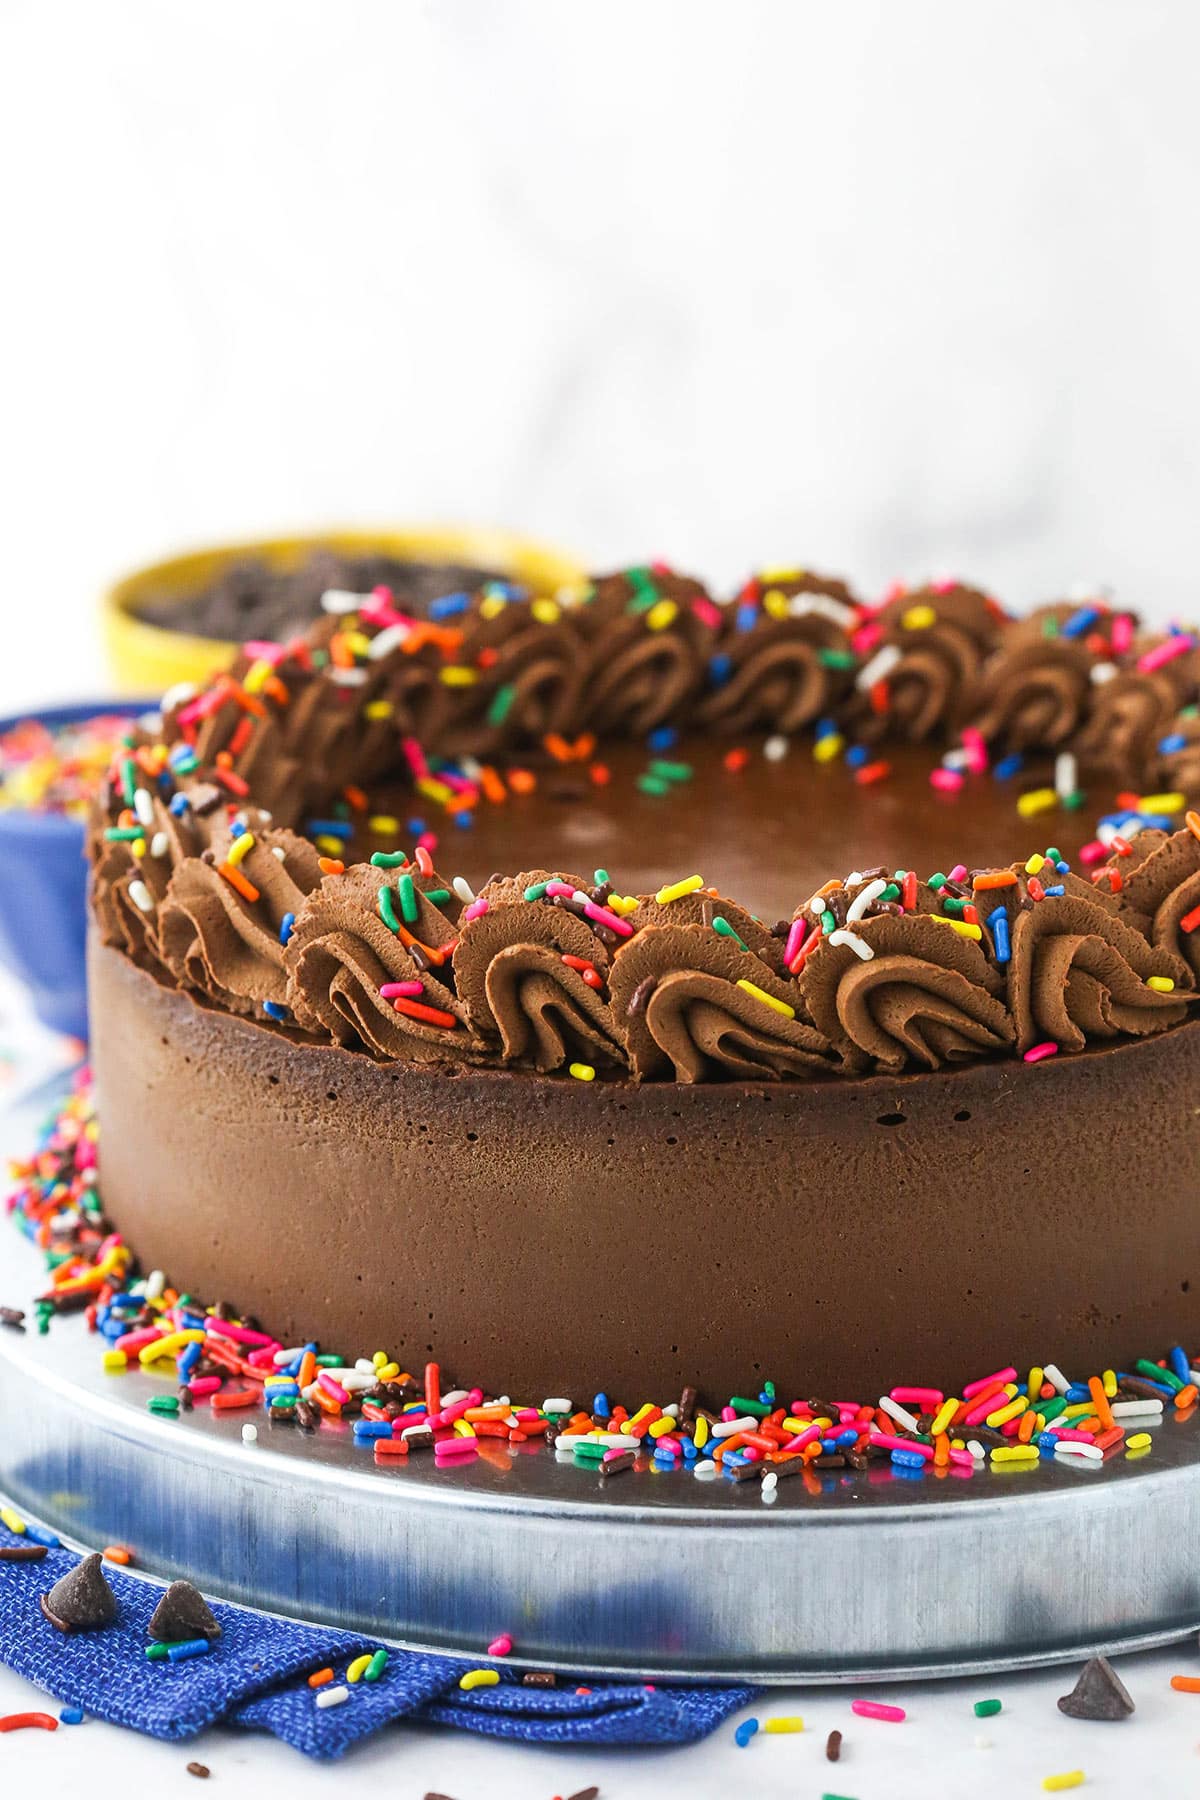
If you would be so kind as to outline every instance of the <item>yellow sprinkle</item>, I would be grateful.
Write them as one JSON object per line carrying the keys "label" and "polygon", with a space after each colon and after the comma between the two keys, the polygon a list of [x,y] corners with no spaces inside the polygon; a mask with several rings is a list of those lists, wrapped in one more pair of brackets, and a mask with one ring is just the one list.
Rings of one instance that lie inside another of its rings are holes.
{"label": "yellow sprinkle", "polygon": [[1146,985],[1154,991],[1165,992],[1173,992],[1175,984],[1172,978],[1157,975],[1147,978]]}
{"label": "yellow sprinkle", "polygon": [[677,1422],[670,1414],[664,1414],[662,1418],[655,1421],[649,1426],[649,1435],[653,1438],[658,1438],[673,1430]]}
{"label": "yellow sprinkle", "polygon": [[252,663],[243,679],[242,686],[247,693],[256,694],[260,692],[272,671],[272,665],[264,659],[259,659]]}
{"label": "yellow sprinkle", "polygon": [[1036,875],[1045,865],[1046,859],[1039,853],[1034,853],[1026,862],[1024,866],[1026,874]]}
{"label": "yellow sprinkle", "polygon": [[959,1403],[958,1398],[952,1397],[943,1402],[931,1424],[931,1435],[939,1435],[945,1432],[958,1409]]}
{"label": "yellow sprinkle", "polygon": [[960,936],[978,941],[982,938],[982,930],[980,926],[960,919],[950,918],[943,915],[931,914],[927,916],[935,922],[950,928]]}
{"label": "yellow sprinkle", "polygon": [[364,1674],[372,1659],[371,1653],[366,1653],[355,1658],[348,1666],[346,1672],[346,1681],[351,1684],[359,1682]]}
{"label": "yellow sprinkle", "polygon": [[447,804],[452,797],[452,791],[448,786],[429,777],[423,777],[416,782],[416,788],[424,797],[432,799],[441,804]]}
{"label": "yellow sprinkle", "polygon": [[1030,1369],[1027,1384],[1027,1393],[1032,1404],[1040,1398],[1041,1390],[1044,1380],[1044,1370],[1039,1366],[1035,1366]]}
{"label": "yellow sprinkle", "polygon": [[903,615],[901,622],[903,627],[908,630],[919,630],[931,628],[936,623],[936,614],[932,606],[925,604],[908,608]]}
{"label": "yellow sprinkle", "polygon": [[694,875],[670,885],[660,888],[655,895],[656,903],[667,904],[684,897],[702,888],[704,884],[703,879],[700,875]]}
{"label": "yellow sprinkle", "polygon": [[372,641],[367,635],[358,630],[344,630],[341,635],[342,640],[355,656],[361,658],[369,655]]}
{"label": "yellow sprinkle", "polygon": [[772,567],[759,571],[758,578],[760,583],[767,587],[780,583],[789,583],[802,579],[805,571],[799,568]]}
{"label": "yellow sprinkle", "polygon": [[1066,1407],[1061,1415],[1064,1419],[1073,1420],[1087,1415],[1093,1411],[1091,1400],[1087,1402],[1075,1403]]}
{"label": "yellow sprinkle", "polygon": [[480,603],[479,610],[482,617],[486,620],[494,620],[503,612],[507,604],[507,600],[503,595],[492,594],[485,597]]}
{"label": "yellow sprinkle", "polygon": [[693,1439],[696,1449],[704,1448],[708,1440],[710,1428],[706,1418],[700,1416],[696,1420],[693,1430]]}
{"label": "yellow sprinkle", "polygon": [[994,1462],[1034,1462],[1039,1460],[1041,1451],[1033,1444],[1014,1444],[992,1448],[990,1460]]}
{"label": "yellow sprinkle", "polygon": [[660,631],[673,624],[678,612],[677,602],[664,598],[650,608],[645,617],[646,626],[651,630]]}
{"label": "yellow sprinkle", "polygon": [[316,847],[329,856],[340,859],[344,846],[340,839],[328,834],[319,834],[314,840]]}
{"label": "yellow sprinkle", "polygon": [[369,702],[363,707],[363,716],[369,720],[381,720],[392,716],[393,710],[393,703],[387,700],[380,699]]}
{"label": "yellow sprinkle", "polygon": [[619,916],[624,917],[637,910],[638,902],[635,896],[619,896],[614,894],[609,897],[607,904],[609,909]]}
{"label": "yellow sprinkle", "polygon": [[140,1365],[146,1366],[164,1356],[172,1356],[180,1349],[189,1344],[204,1342],[206,1334],[202,1329],[186,1329],[169,1334],[142,1347],[137,1354]]}
{"label": "yellow sprinkle", "polygon": [[475,684],[478,680],[478,671],[466,665],[446,665],[440,671],[440,679],[445,685],[453,687],[463,687]]}
{"label": "yellow sprinkle", "polygon": [[454,1431],[457,1436],[474,1439],[476,1435],[473,1425],[465,1419],[461,1418],[454,1421]]}
{"label": "yellow sprinkle", "polygon": [[786,1017],[795,1018],[795,1010],[790,1004],[771,995],[747,980],[741,978],[737,983],[738,987],[769,1007]]}
{"label": "yellow sprinkle", "polygon": [[395,817],[388,815],[374,815],[368,818],[368,826],[370,831],[378,835],[395,835],[399,830],[399,822]]}
{"label": "yellow sprinkle", "polygon": [[630,1429],[636,1424],[641,1422],[653,1408],[651,1403],[644,1403],[632,1417],[627,1421],[627,1425]]}
{"label": "yellow sprinkle", "polygon": [[1054,788],[1044,788],[1022,794],[1017,801],[1017,810],[1022,817],[1031,817],[1054,808],[1058,804],[1059,796]]}
{"label": "yellow sprinkle", "polygon": [[26,1525],[23,1519],[14,1511],[6,1506],[0,1506],[0,1523],[4,1524],[8,1530],[16,1535],[21,1536],[26,1533]]}
{"label": "yellow sprinkle", "polygon": [[461,1678],[459,1684],[460,1689],[468,1691],[481,1687],[497,1685],[499,1681],[499,1674],[495,1670],[479,1668],[468,1671]]}
{"label": "yellow sprinkle", "polygon": [[580,1062],[572,1062],[569,1066],[569,1074],[577,1080],[589,1082],[595,1078],[595,1070],[593,1066]]}
{"label": "yellow sprinkle", "polygon": [[1125,1448],[1127,1452],[1132,1451],[1136,1452],[1148,1449],[1152,1444],[1152,1435],[1144,1431],[1133,1434],[1125,1440]]}
{"label": "yellow sprinkle", "polygon": [[1186,803],[1186,796],[1178,792],[1142,796],[1138,803],[1139,811],[1155,813],[1170,814],[1182,810]]}
{"label": "yellow sprinkle", "polygon": [[1078,1787],[1082,1785],[1085,1779],[1084,1773],[1081,1769],[1068,1772],[1046,1776],[1042,1782],[1043,1791],[1061,1791]]}
{"label": "yellow sprinkle", "polygon": [[800,1716],[790,1715],[772,1717],[766,1720],[763,1727],[764,1731],[769,1734],[789,1734],[802,1732],[804,1728],[803,1720]]}
{"label": "yellow sprinkle", "polygon": [[532,600],[529,610],[532,617],[540,624],[547,625],[556,623],[561,617],[561,608],[554,600],[544,597]]}
{"label": "yellow sprinkle", "polygon": [[378,1380],[385,1382],[395,1380],[400,1373],[400,1365],[394,1361],[390,1361],[378,1368]]}
{"label": "yellow sprinkle", "polygon": [[103,1353],[102,1364],[106,1372],[124,1372],[128,1366],[128,1359],[125,1351],[121,1350],[111,1349]]}
{"label": "yellow sprinkle", "polygon": [[829,733],[816,740],[813,746],[813,755],[815,760],[823,763],[833,760],[841,753],[844,743],[843,738],[837,733]]}
{"label": "yellow sprinkle", "polygon": [[1107,1368],[1102,1374],[1102,1384],[1105,1395],[1110,1399],[1116,1397],[1118,1386],[1116,1371]]}
{"label": "yellow sprinkle", "polygon": [[389,1361],[387,1353],[381,1350],[378,1350],[372,1354],[371,1359],[373,1366],[377,1369]]}
{"label": "yellow sprinkle", "polygon": [[776,619],[786,619],[789,615],[789,604],[787,596],[778,588],[772,588],[763,595],[762,602],[763,609],[767,614]]}
{"label": "yellow sprinkle", "polygon": [[986,1424],[993,1429],[998,1429],[1011,1419],[1017,1417],[1028,1408],[1028,1400],[1022,1396],[1018,1397],[996,1411],[986,1416]]}
{"label": "yellow sprinkle", "polygon": [[238,867],[255,844],[255,835],[249,831],[244,831],[232,842],[227,853],[226,860],[231,866]]}
{"label": "yellow sprinkle", "polygon": [[145,837],[139,837],[134,841],[130,847],[134,858],[140,860],[145,857],[147,850],[147,845]]}

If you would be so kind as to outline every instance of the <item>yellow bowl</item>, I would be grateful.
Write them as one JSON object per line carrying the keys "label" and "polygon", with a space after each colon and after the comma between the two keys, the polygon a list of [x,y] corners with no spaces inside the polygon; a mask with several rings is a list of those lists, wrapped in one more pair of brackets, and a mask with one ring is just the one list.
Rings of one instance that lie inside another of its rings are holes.
{"label": "yellow bowl", "polygon": [[299,566],[316,550],[328,549],[341,554],[455,563],[492,571],[546,593],[584,578],[584,566],[567,554],[537,540],[490,528],[434,526],[374,530],[348,529],[234,543],[182,555],[139,570],[110,587],[102,596],[103,628],[110,665],[120,694],[158,694],[179,681],[200,682],[232,662],[239,646],[229,642],[171,630],[139,618],[137,608],[147,600],[184,599],[217,579],[231,565],[250,556],[279,571]]}

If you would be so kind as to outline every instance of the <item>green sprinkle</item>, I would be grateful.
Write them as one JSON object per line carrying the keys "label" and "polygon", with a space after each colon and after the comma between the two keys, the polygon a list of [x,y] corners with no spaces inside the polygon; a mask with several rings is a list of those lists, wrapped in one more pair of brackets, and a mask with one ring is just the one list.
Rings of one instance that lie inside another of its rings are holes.
{"label": "green sprinkle", "polygon": [[345,1359],[340,1355],[330,1352],[316,1354],[315,1361],[319,1367],[336,1368],[345,1366]]}
{"label": "green sprinkle", "polygon": [[585,1441],[574,1445],[574,1454],[577,1459],[601,1461],[606,1453],[608,1447],[602,1443]]}
{"label": "green sprinkle", "polygon": [[988,1699],[974,1703],[973,1711],[975,1716],[979,1718],[991,1717],[999,1713],[1002,1709],[1002,1703],[1000,1699]]}
{"label": "green sprinkle", "polygon": [[131,827],[129,828],[110,828],[105,830],[104,837],[106,842],[130,842],[135,841],[143,835],[142,827]]}
{"label": "green sprinkle", "polygon": [[692,764],[656,759],[651,759],[648,772],[669,782],[681,782],[690,780],[694,772]]}
{"label": "green sprinkle", "polygon": [[1068,810],[1074,811],[1086,806],[1087,796],[1084,791],[1079,790],[1063,798],[1061,804]]}
{"label": "green sprinkle", "polygon": [[547,881],[533,884],[525,889],[523,898],[527,902],[533,902],[544,898],[548,885]]}
{"label": "green sprinkle", "polygon": [[745,1397],[735,1396],[730,1399],[729,1404],[739,1415],[747,1414],[760,1419],[769,1416],[772,1410],[771,1405]]}
{"label": "green sprinkle", "polygon": [[881,891],[878,897],[878,902],[897,902],[900,898],[901,891],[895,882],[889,882],[887,886]]}
{"label": "green sprinkle", "polygon": [[494,726],[503,725],[512,707],[516,693],[515,685],[510,683],[498,688],[487,710],[487,722]]}
{"label": "green sprinkle", "polygon": [[828,648],[818,651],[818,660],[824,667],[842,670],[853,668],[857,666],[857,658],[852,651]]}
{"label": "green sprinkle", "polygon": [[169,1647],[167,1643],[153,1643],[145,1647],[144,1652],[146,1659],[154,1661],[164,1661],[168,1659]]}
{"label": "green sprinkle", "polygon": [[123,793],[126,804],[132,807],[134,803],[137,784],[137,778],[136,765],[132,758],[124,758],[122,766]]}
{"label": "green sprinkle", "polygon": [[1048,1401],[1035,1400],[1034,1404],[1037,1411],[1047,1423],[1056,1418],[1065,1410],[1068,1404],[1065,1396],[1058,1396]]}
{"label": "green sprinkle", "polygon": [[942,901],[943,911],[947,914],[954,916],[961,917],[966,907],[972,903],[967,897],[948,896]]}
{"label": "green sprinkle", "polygon": [[388,1651],[381,1647],[373,1655],[369,1664],[363,1675],[362,1679],[369,1683],[379,1681],[388,1663]]}
{"label": "green sprinkle", "polygon": [[837,922],[835,916],[831,910],[825,910],[821,915],[820,922],[823,935],[828,936],[837,928]]}
{"label": "green sprinkle", "polygon": [[439,889],[426,890],[425,897],[431,904],[440,905],[451,900],[451,890]]}
{"label": "green sprinkle", "polygon": [[595,886],[603,886],[609,883],[610,879],[609,873],[605,868],[595,869],[593,878]]}
{"label": "green sprinkle", "polygon": [[1063,859],[1061,851],[1056,846],[1052,846],[1046,849],[1044,853],[1046,860],[1057,863]]}
{"label": "green sprinkle", "polygon": [[[938,872],[933,874],[929,877],[927,885],[934,891],[939,891],[945,884],[948,878],[943,872]],[[898,896],[899,891],[898,888],[896,891]]]}
{"label": "green sprinkle", "polygon": [[1057,620],[1052,616],[1047,616],[1042,623],[1042,635],[1048,638],[1056,637],[1059,633],[1059,628]]}
{"label": "green sprinkle", "polygon": [[402,918],[407,925],[414,925],[419,917],[419,907],[415,888],[411,875],[403,874],[399,877],[398,888]]}
{"label": "green sprinkle", "polygon": [[667,794],[670,790],[670,784],[661,778],[647,773],[638,776],[635,784],[640,791],[650,794],[659,796]]}
{"label": "green sprinkle", "polygon": [[395,913],[391,890],[385,886],[380,888],[378,895],[378,908],[381,918],[391,931],[398,934],[400,930],[400,922]]}
{"label": "green sprinkle", "polygon": [[179,1408],[179,1401],[175,1396],[167,1395],[155,1395],[148,1400],[147,1407],[149,1411],[166,1416],[174,1416],[178,1414]]}
{"label": "green sprinkle", "polygon": [[715,915],[712,921],[713,930],[718,934],[735,942],[741,950],[748,951],[748,946],[727,919],[719,915]]}
{"label": "green sprinkle", "polygon": [[274,1411],[285,1411],[294,1409],[297,1404],[298,1396],[282,1394],[271,1397],[270,1408]]}
{"label": "green sprinkle", "polygon": [[390,870],[404,865],[408,860],[404,853],[387,853],[378,850],[371,856],[371,865],[377,868]]}
{"label": "green sprinkle", "polygon": [[1134,1363],[1134,1371],[1152,1381],[1159,1382],[1169,1387],[1173,1393],[1178,1393],[1186,1385],[1174,1372],[1147,1359],[1140,1359]]}

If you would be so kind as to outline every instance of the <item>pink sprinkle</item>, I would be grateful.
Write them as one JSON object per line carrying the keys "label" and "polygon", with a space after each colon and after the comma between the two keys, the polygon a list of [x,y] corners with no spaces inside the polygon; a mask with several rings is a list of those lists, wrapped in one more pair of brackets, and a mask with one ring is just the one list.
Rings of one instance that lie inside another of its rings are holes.
{"label": "pink sprinkle", "polygon": [[1195,640],[1190,634],[1180,634],[1168,638],[1141,656],[1136,665],[1139,672],[1152,672],[1194,648]]}
{"label": "pink sprinkle", "polygon": [[859,1716],[893,1722],[903,1722],[906,1718],[906,1710],[898,1706],[857,1699],[851,1703],[851,1710]]}
{"label": "pink sprinkle", "polygon": [[455,1436],[436,1443],[434,1447],[436,1459],[440,1461],[457,1460],[475,1456],[478,1452],[478,1440],[473,1437],[459,1437]]}
{"label": "pink sprinkle", "polygon": [[1047,1041],[1034,1046],[1024,1054],[1023,1059],[1026,1063],[1036,1063],[1054,1056],[1058,1050],[1058,1044],[1052,1041]]}
{"label": "pink sprinkle", "polygon": [[799,1450],[809,1443],[814,1441],[820,1437],[822,1429],[820,1425],[814,1424],[803,1431],[791,1436],[787,1447],[792,1450]]}
{"label": "pink sprinkle", "polygon": [[328,1395],[340,1404],[347,1404],[350,1399],[350,1393],[326,1370],[322,1368],[317,1377],[317,1383]]}
{"label": "pink sprinkle", "polygon": [[1131,647],[1134,636],[1134,620],[1131,614],[1119,614],[1112,621],[1110,636],[1112,651],[1118,655],[1126,654]]}
{"label": "pink sprinkle", "polygon": [[974,1459],[968,1450],[951,1448],[949,1452],[949,1459],[952,1465],[968,1472],[974,1472]]}
{"label": "pink sprinkle", "polygon": [[402,752],[415,778],[419,780],[427,779],[429,775],[428,767],[421,744],[414,738],[406,737],[401,740]]}
{"label": "pink sprinkle", "polygon": [[145,1346],[157,1341],[166,1334],[156,1325],[126,1333],[115,1340],[113,1348],[124,1351],[127,1355],[135,1353]]}
{"label": "pink sprinkle", "polygon": [[929,776],[930,785],[943,792],[957,792],[963,785],[964,778],[961,773],[955,770],[940,767],[932,770]]}
{"label": "pink sprinkle", "polygon": [[388,1000],[399,998],[414,998],[420,996],[424,991],[424,983],[419,980],[412,979],[395,982],[384,983],[379,990],[381,998]]}
{"label": "pink sprinkle", "polygon": [[186,1384],[189,1392],[195,1400],[204,1398],[220,1389],[223,1384],[222,1377],[214,1375],[195,1377]]}
{"label": "pink sprinkle", "polygon": [[273,1350],[281,1348],[279,1342],[268,1334],[211,1317],[206,1320],[206,1330],[210,1333],[226,1338],[245,1347],[254,1348],[264,1348],[269,1346]]}
{"label": "pink sprinkle", "polygon": [[489,903],[485,896],[477,899],[464,909],[461,918],[464,923],[470,922],[486,914],[489,909]]}
{"label": "pink sprinkle", "polygon": [[276,1342],[250,1351],[246,1360],[252,1367],[273,1367],[275,1355],[280,1347]]}
{"label": "pink sprinkle", "polygon": [[1091,866],[1103,861],[1107,854],[1107,847],[1100,840],[1094,840],[1083,846],[1079,852],[1079,860],[1086,866]]}
{"label": "pink sprinkle", "polygon": [[962,1391],[964,1400],[970,1400],[983,1393],[985,1389],[995,1390],[1006,1383],[1016,1381],[1017,1373],[1014,1367],[1009,1366],[1001,1369],[985,1377],[979,1378],[964,1386]]}
{"label": "pink sprinkle", "polygon": [[721,1411],[721,1418],[722,1422],[731,1422],[738,1417],[737,1412],[731,1406],[725,1405]]}
{"label": "pink sprinkle", "polygon": [[722,622],[722,616],[718,608],[711,602],[701,597],[697,597],[691,601],[691,608],[695,616],[712,629],[718,629]]}
{"label": "pink sprinkle", "polygon": [[860,627],[851,637],[851,647],[858,656],[865,656],[877,645],[882,635],[882,627],[876,622],[871,622]]}
{"label": "pink sprinkle", "polygon": [[284,655],[284,646],[275,641],[252,640],[245,643],[243,647],[245,655],[252,661],[267,662],[276,666]]}
{"label": "pink sprinkle", "polygon": [[953,866],[948,875],[948,879],[957,883],[963,882],[967,874],[967,869],[965,865],[958,863]]}
{"label": "pink sprinkle", "polygon": [[933,1447],[916,1440],[878,1431],[870,1431],[870,1443],[889,1450],[899,1450],[916,1454],[927,1460],[932,1460],[934,1453]]}
{"label": "pink sprinkle", "polygon": [[627,920],[589,901],[582,907],[583,915],[593,922],[601,925],[623,937],[633,936],[633,927]]}
{"label": "pink sprinkle", "polygon": [[968,764],[973,773],[982,773],[988,768],[988,755],[986,743],[981,733],[976,728],[966,727],[961,733],[963,747],[967,754]]}
{"label": "pink sprinkle", "polygon": [[804,941],[807,929],[807,923],[804,917],[800,916],[792,922],[785,945],[784,960],[789,966],[799,951]]}
{"label": "pink sprinkle", "polygon": [[985,1420],[990,1413],[996,1411],[1007,1402],[1008,1397],[1005,1391],[1005,1384],[997,1379],[981,1391],[965,1416],[964,1422],[968,1425],[975,1425]]}
{"label": "pink sprinkle", "polygon": [[959,585],[957,578],[947,577],[941,577],[931,582],[930,587],[935,593],[944,594],[949,592]]}
{"label": "pink sprinkle", "polygon": [[1053,1421],[1046,1427],[1055,1437],[1061,1440],[1094,1443],[1094,1437],[1090,1434],[1072,1427],[1059,1425],[1058,1421]]}
{"label": "pink sprinkle", "polygon": [[487,1654],[491,1657],[499,1658],[507,1656],[511,1653],[513,1646],[513,1641],[510,1635],[506,1633],[502,1633],[487,1646]]}
{"label": "pink sprinkle", "polygon": [[896,1387],[891,1390],[890,1398],[900,1404],[934,1408],[940,1407],[945,1397],[941,1390],[919,1387]]}
{"label": "pink sprinkle", "polygon": [[576,893],[575,889],[569,884],[557,879],[551,881],[546,884],[545,892],[547,897],[573,899]]}

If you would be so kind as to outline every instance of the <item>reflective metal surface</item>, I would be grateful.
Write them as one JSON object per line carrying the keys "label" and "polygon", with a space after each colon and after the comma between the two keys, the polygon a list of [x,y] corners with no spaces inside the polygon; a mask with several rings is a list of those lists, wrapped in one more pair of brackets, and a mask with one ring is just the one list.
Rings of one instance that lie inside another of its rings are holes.
{"label": "reflective metal surface", "polygon": [[[186,1574],[210,1593],[299,1617],[359,1628],[410,1646],[474,1655],[501,1630],[511,1633],[521,1662],[646,1675],[817,1682],[1024,1666],[1170,1641],[1200,1626],[1200,1570],[1186,1549],[1200,1534],[1200,1428],[1168,1421],[1145,1460],[939,1480],[830,1474],[815,1495],[799,1479],[781,1482],[772,1506],[754,1484],[702,1483],[689,1476],[632,1471],[604,1483],[543,1451],[491,1445],[469,1469],[438,1470],[429,1455],[377,1470],[370,1448],[355,1448],[349,1428],[323,1427],[315,1436],[268,1425],[262,1412],[215,1416],[205,1407],[176,1422],[147,1414],[148,1394],[174,1390],[166,1377],[103,1374],[98,1343],[78,1317],[58,1320],[47,1337],[0,1330],[0,1487],[14,1503],[83,1545],[129,1542],[142,1569],[165,1578]],[[0,1225],[0,1298],[24,1305],[38,1286],[40,1260],[12,1229]],[[260,1425],[257,1444],[243,1445],[240,1428],[248,1416]]]}

